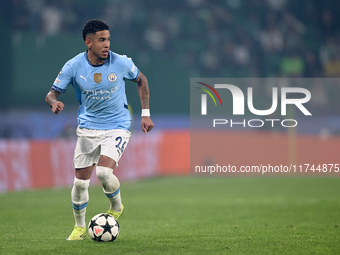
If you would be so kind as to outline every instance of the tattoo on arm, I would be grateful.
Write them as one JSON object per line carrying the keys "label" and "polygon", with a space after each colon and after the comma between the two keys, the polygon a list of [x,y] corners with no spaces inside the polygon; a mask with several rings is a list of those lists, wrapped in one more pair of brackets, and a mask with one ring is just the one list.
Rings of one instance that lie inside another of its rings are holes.
{"label": "tattoo on arm", "polygon": [[57,101],[58,96],[61,94],[61,93],[55,90],[51,89],[48,93],[45,98],[46,103],[51,107],[52,107],[55,101]]}
{"label": "tattoo on arm", "polygon": [[140,72],[139,78],[136,80],[138,93],[141,101],[142,109],[149,109],[149,91],[148,82],[146,76],[142,73]]}

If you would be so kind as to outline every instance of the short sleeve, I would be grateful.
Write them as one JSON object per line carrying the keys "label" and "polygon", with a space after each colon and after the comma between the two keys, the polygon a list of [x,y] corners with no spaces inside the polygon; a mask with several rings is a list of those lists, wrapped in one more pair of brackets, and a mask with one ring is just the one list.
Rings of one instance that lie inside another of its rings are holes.
{"label": "short sleeve", "polygon": [[63,67],[56,78],[51,88],[61,93],[65,93],[66,92],[66,88],[71,84],[73,75],[72,74],[72,69],[71,65],[67,62]]}
{"label": "short sleeve", "polygon": [[138,79],[139,75],[139,70],[135,65],[132,60],[132,59],[125,56],[124,57],[124,63],[126,71],[125,72],[125,76],[124,78],[128,80],[134,80]]}

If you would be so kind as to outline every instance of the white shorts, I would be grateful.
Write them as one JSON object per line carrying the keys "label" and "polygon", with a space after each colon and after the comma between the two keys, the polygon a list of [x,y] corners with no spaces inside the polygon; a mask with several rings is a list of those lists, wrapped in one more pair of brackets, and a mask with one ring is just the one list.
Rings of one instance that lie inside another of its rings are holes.
{"label": "white shorts", "polygon": [[120,129],[106,130],[97,130],[82,128],[78,127],[76,131],[78,137],[74,155],[73,164],[74,168],[83,168],[91,166],[98,163],[100,155],[104,155],[110,157],[116,162],[116,166],[118,166],[118,162],[124,151],[131,135],[129,131]]}

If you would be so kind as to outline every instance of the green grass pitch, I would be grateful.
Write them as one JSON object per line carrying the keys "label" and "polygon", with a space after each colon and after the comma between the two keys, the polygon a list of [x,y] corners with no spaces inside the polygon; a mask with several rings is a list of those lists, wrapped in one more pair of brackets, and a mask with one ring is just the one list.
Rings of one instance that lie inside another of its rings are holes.
{"label": "green grass pitch", "polygon": [[[152,254],[340,254],[340,196],[340,178],[222,178],[218,179],[179,177],[166,177],[149,179],[121,184],[121,189],[125,212],[119,220],[120,226],[120,234],[114,243],[98,243],[91,240],[88,235],[83,241],[65,241],[72,230],[74,224],[70,198],[70,188],[60,189],[13,192],[0,194],[0,254]],[[90,199],[87,209],[87,223],[96,213],[105,212],[108,208],[108,201],[99,186],[90,186]]]}

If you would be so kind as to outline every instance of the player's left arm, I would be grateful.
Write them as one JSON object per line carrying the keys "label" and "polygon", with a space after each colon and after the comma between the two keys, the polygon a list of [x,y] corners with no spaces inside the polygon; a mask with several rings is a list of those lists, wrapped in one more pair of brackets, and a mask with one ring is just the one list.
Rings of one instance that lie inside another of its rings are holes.
{"label": "player's left arm", "polygon": [[[149,89],[148,82],[146,77],[143,73],[139,71],[139,76],[135,81],[137,84],[137,88],[141,103],[142,109],[146,109],[149,110]],[[151,116],[142,116],[141,125],[142,131],[145,133],[149,132],[154,126],[154,125],[150,117]]]}

